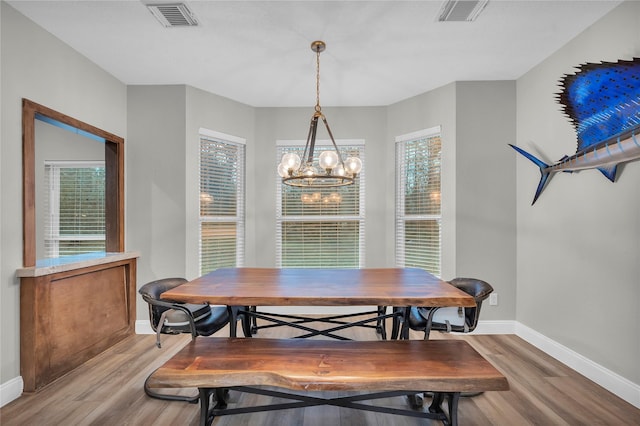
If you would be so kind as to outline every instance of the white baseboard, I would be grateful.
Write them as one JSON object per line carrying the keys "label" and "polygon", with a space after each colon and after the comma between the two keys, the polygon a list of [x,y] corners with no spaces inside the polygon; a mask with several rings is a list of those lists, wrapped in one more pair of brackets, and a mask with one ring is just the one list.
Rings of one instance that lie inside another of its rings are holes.
{"label": "white baseboard", "polygon": [[640,385],[636,384],[614,372],[598,364],[565,346],[518,322],[515,322],[515,334],[524,340],[571,368],[609,391],[638,408],[640,408]]}
{"label": "white baseboard", "polygon": [[137,320],[135,323],[135,333],[138,334],[155,334],[148,319],[144,320]]}
{"label": "white baseboard", "polygon": [[22,394],[24,387],[24,383],[21,375],[4,383],[0,384],[0,407],[1,407],[20,397]]}
{"label": "white baseboard", "polygon": [[471,334],[515,334],[515,321],[499,320],[489,320],[487,321],[479,321],[475,329]]}

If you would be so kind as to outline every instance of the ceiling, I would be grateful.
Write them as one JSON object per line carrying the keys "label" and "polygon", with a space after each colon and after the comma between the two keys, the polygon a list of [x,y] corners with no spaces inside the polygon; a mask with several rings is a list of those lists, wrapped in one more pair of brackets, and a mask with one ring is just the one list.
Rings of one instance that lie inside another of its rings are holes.
{"label": "ceiling", "polygon": [[315,54],[310,48],[311,42],[319,39],[326,42],[327,48],[320,58],[320,101],[322,106],[373,106],[388,105],[455,81],[517,79],[619,4],[619,1],[564,1],[491,0],[474,22],[438,22],[437,18],[444,1],[184,1],[198,20],[199,26],[164,28],[140,0],[33,1],[21,0],[7,3],[127,85],[186,84],[256,107],[309,106],[315,104]]}

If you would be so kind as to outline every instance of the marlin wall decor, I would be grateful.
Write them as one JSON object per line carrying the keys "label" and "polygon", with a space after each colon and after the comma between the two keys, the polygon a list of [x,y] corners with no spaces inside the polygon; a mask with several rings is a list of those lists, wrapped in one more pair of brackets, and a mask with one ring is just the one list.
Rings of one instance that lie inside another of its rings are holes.
{"label": "marlin wall decor", "polygon": [[509,144],[512,148],[540,167],[541,177],[532,204],[534,204],[544,189],[551,175],[557,172],[571,172],[595,168],[601,171],[610,181],[615,182],[618,164],[640,159],[640,57],[629,60],[620,60],[616,62],[590,63],[579,66],[579,71],[574,74],[566,75],[560,80],[562,91],[557,95],[557,99],[576,130],[578,145],[576,153],[571,156],[565,156],[556,163],[549,165],[517,146]]}

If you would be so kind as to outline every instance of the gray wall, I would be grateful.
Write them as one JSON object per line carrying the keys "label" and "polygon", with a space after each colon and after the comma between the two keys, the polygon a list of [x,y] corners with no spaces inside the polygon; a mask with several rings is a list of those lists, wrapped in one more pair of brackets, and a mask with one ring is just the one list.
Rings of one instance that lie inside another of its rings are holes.
{"label": "gray wall", "polygon": [[515,163],[507,143],[514,143],[516,131],[516,86],[514,81],[506,82],[457,82],[456,111],[456,255],[456,276],[479,277],[491,283],[498,296],[498,306],[491,306],[487,303],[483,304],[482,316],[483,320],[515,318],[516,273]]}
{"label": "gray wall", "polygon": [[[553,177],[535,205],[531,204],[540,176],[537,166],[513,152],[517,167],[517,278],[518,286],[516,312],[518,321],[636,383],[640,383],[640,319],[638,306],[640,297],[640,162],[633,162],[620,170],[617,182],[611,183],[599,171],[590,170],[572,174],[560,174]],[[573,73],[577,64],[588,62],[613,61],[640,56],[640,2],[626,2],[529,72],[517,81],[517,144],[545,161],[553,161],[576,152],[576,133],[555,102],[554,93],[558,92],[557,81],[564,73]]]}
{"label": "gray wall", "polygon": [[126,86],[17,12],[3,1],[0,5],[1,11],[1,120],[0,169],[1,174],[0,203],[1,212],[0,305],[0,384],[19,376],[19,282],[15,277],[15,271],[23,266],[22,251],[22,147],[21,106],[22,98],[27,98],[119,136],[126,136]]}
{"label": "gray wall", "polygon": [[[171,86],[129,86],[127,91],[128,129],[126,144],[127,165],[125,179],[127,183],[126,204],[126,218],[127,250],[139,252],[137,280],[139,285],[157,278],[185,276],[186,261],[185,254],[185,123],[185,87],[181,85]],[[138,296],[137,305],[138,319],[148,315],[148,309]]]}

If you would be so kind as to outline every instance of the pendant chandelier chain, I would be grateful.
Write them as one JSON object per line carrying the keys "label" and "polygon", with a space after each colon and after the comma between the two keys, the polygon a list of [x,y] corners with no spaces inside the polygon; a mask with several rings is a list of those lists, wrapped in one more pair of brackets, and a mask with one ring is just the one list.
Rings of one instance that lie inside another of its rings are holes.
{"label": "pendant chandelier chain", "polygon": [[319,48],[316,52],[316,104],[315,108],[316,112],[321,112],[320,99],[320,50]]}

